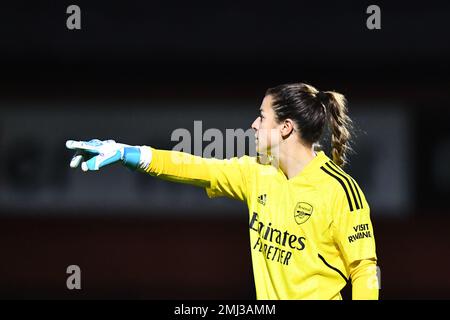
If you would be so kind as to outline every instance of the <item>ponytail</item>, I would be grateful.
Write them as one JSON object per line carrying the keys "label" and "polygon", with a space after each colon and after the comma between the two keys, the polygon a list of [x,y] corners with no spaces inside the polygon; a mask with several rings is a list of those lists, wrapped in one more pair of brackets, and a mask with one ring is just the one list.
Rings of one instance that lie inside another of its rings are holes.
{"label": "ponytail", "polygon": [[328,127],[331,134],[331,153],[333,161],[342,168],[347,162],[347,154],[351,150],[350,143],[352,126],[352,122],[347,113],[346,100],[343,95],[332,91],[319,91],[312,86],[305,83],[295,83],[291,84],[284,84],[267,90],[265,94],[273,97],[273,107],[278,123],[288,118],[294,120],[299,129],[300,137],[303,141],[315,147],[321,146],[318,143],[325,128]]}
{"label": "ponytail", "polygon": [[328,125],[331,133],[331,152],[333,160],[338,166],[343,167],[347,162],[347,156],[349,151],[351,151],[350,143],[351,137],[352,121],[347,114],[346,99],[342,94],[331,91],[317,93],[327,112]]}

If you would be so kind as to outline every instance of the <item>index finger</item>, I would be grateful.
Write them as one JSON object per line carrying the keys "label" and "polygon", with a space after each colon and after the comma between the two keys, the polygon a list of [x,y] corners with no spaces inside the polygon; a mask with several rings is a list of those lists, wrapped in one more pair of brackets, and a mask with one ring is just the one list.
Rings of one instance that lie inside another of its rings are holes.
{"label": "index finger", "polygon": [[74,150],[73,149],[85,150],[87,151],[94,150],[94,151],[101,145],[101,141],[99,140],[94,140],[96,139],[88,141],[89,142],[83,141],[67,140],[66,143],[66,148]]}

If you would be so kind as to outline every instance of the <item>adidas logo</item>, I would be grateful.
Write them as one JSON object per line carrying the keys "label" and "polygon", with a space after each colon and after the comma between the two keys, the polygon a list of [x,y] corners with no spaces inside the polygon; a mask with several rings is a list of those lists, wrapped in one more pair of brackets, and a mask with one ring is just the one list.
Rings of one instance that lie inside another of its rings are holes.
{"label": "adidas logo", "polygon": [[257,200],[258,202],[259,203],[263,205],[267,204],[266,203],[266,194],[261,194],[263,195],[258,196]]}

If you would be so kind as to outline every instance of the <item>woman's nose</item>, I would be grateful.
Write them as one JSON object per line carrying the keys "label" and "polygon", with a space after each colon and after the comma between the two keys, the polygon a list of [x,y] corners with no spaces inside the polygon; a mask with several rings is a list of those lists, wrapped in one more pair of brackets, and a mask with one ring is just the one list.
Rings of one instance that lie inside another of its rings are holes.
{"label": "woman's nose", "polygon": [[251,128],[255,130],[255,131],[259,129],[260,119],[258,116],[253,122],[251,126]]}

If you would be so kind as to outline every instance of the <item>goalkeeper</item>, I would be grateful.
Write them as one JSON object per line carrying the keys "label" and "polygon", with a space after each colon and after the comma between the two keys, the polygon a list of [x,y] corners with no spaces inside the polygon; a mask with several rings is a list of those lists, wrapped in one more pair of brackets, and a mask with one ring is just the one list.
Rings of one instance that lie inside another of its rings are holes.
{"label": "goalkeeper", "polygon": [[[268,89],[261,105],[259,115],[252,124],[255,134],[258,158],[246,156],[224,160],[202,158],[181,152],[160,150],[147,146],[133,146],[117,143],[113,140],[67,141],[66,146],[76,152],[69,166],[75,168],[81,165],[83,171],[98,170],[107,165],[118,162],[129,168],[170,181],[192,184],[206,189],[209,197],[226,196],[246,202],[249,210],[249,230],[253,270],[257,299],[342,299],[340,292],[348,282],[352,285],[352,299],[378,299],[377,261],[374,233],[370,217],[370,208],[362,191],[354,179],[341,169],[345,165],[351,134],[351,119],[347,116],[346,99],[340,94],[332,91],[322,92],[307,84],[298,83],[282,85]],[[331,134],[331,159],[322,151],[315,151],[326,127]]]}

